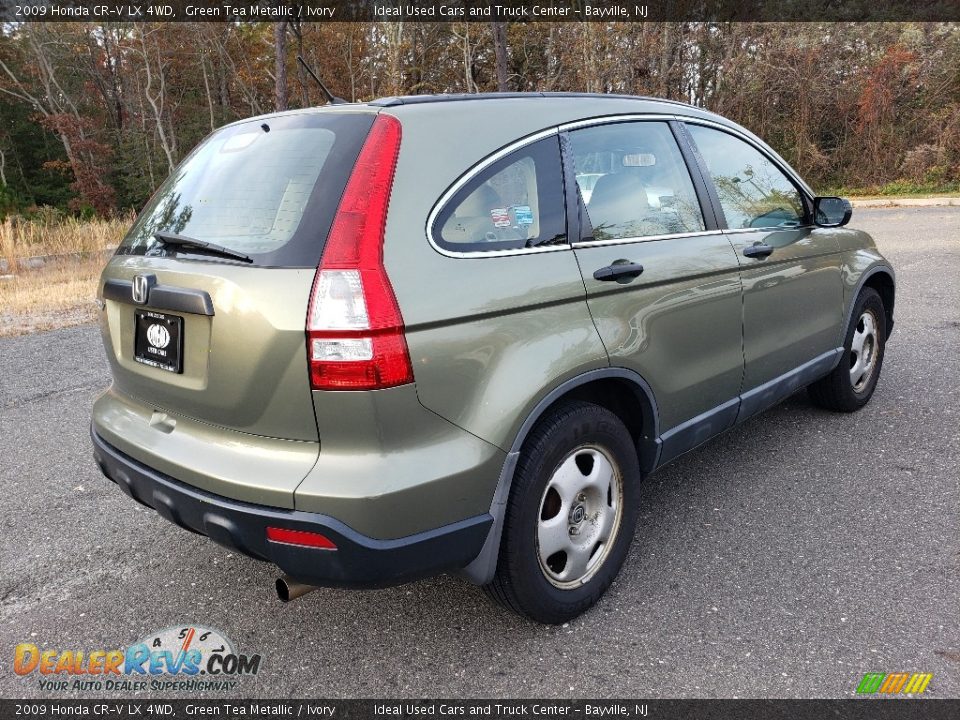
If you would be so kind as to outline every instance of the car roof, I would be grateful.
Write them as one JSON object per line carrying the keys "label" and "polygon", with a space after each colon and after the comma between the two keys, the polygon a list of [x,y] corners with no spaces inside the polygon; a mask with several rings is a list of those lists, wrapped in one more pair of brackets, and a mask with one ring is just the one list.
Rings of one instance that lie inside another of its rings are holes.
{"label": "car roof", "polygon": [[569,119],[594,117],[599,115],[632,113],[677,115],[706,118],[723,124],[734,125],[729,120],[706,110],[680,101],[637,95],[566,92],[489,92],[468,94],[435,94],[382,97],[363,104],[367,107],[387,110],[400,113],[416,110],[420,112],[440,111],[452,104],[471,104],[477,111],[496,112],[501,108],[522,106],[524,112],[562,115]]}
{"label": "car roof", "polygon": [[[699,107],[674,100],[634,95],[568,92],[491,92],[491,93],[390,96],[354,105],[376,110],[387,111],[399,117],[437,115],[471,117],[476,123],[483,123],[484,119],[502,113],[513,113],[539,119],[543,125],[561,124],[605,116],[630,115],[659,115],[698,118],[729,127],[741,129],[737,124],[726,118]],[[326,106],[340,108],[348,105]]]}
{"label": "car roof", "polygon": [[[790,166],[761,139],[739,124],[725,117],[696,106],[673,100],[633,95],[568,92],[489,92],[489,93],[388,96],[365,102],[345,102],[272,113],[237,121],[231,125],[284,115],[311,113],[389,113],[406,120],[425,123],[437,127],[436,123],[459,125],[465,120],[469,128],[487,131],[493,123],[501,126],[504,117],[509,117],[510,135],[517,137],[530,134],[547,127],[600,118],[637,115],[674,116],[701,120],[736,131],[779,159],[786,167]],[[804,188],[805,183],[791,171]]]}
{"label": "car roof", "polygon": [[398,115],[443,113],[463,104],[474,105],[475,111],[482,114],[499,112],[507,108],[516,109],[518,104],[523,105],[523,111],[542,116],[546,123],[563,122],[606,115],[637,114],[673,115],[702,118],[726,126],[741,129],[739,125],[724,117],[693,105],[673,100],[637,95],[566,92],[485,92],[468,94],[462,93],[389,96],[363,102],[343,102],[263,114],[255,117],[242,119],[228,125],[238,124],[278,116],[320,112],[377,113],[385,110]]}
{"label": "car roof", "polygon": [[370,101],[366,104],[374,106],[385,107],[431,103],[475,101],[491,101],[511,99],[567,99],[596,100],[600,99],[613,100],[634,100],[659,103],[695,109],[695,106],[678,101],[645,96],[609,93],[557,92],[484,92],[477,93],[424,94],[420,95],[389,96]]}

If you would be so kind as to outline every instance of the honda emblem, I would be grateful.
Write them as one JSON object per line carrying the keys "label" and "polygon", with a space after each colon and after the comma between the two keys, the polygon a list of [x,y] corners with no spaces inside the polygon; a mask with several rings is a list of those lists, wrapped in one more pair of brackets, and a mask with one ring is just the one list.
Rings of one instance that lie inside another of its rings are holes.
{"label": "honda emblem", "polygon": [[148,299],[150,286],[150,277],[143,275],[137,275],[133,278],[132,291],[132,298],[134,303],[142,305],[146,303]]}

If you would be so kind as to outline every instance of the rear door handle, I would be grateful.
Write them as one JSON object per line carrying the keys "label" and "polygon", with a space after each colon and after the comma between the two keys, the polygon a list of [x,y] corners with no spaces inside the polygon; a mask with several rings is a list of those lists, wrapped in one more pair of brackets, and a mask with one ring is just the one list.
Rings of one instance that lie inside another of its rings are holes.
{"label": "rear door handle", "polygon": [[628,281],[633,279],[643,273],[644,267],[640,264],[631,262],[624,260],[619,260],[608,266],[596,270],[593,274],[594,279],[598,281]]}
{"label": "rear door handle", "polygon": [[764,259],[773,253],[774,247],[764,243],[758,242],[743,249],[743,256],[750,258],[755,258]]}

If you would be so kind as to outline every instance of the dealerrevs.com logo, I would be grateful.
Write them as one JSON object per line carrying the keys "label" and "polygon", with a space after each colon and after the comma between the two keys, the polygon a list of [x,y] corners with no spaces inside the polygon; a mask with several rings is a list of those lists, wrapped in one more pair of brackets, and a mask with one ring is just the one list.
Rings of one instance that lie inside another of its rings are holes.
{"label": "dealerrevs.com logo", "polygon": [[236,689],[244,676],[256,675],[260,670],[261,654],[249,655],[238,653],[229,639],[217,630],[194,625],[182,627],[171,627],[149,635],[125,649],[108,650],[96,649],[91,650],[43,648],[31,643],[21,643],[15,647],[13,668],[16,674],[22,676],[37,676],[41,690],[57,692],[82,690],[131,692],[140,690],[163,691],[227,691]]}

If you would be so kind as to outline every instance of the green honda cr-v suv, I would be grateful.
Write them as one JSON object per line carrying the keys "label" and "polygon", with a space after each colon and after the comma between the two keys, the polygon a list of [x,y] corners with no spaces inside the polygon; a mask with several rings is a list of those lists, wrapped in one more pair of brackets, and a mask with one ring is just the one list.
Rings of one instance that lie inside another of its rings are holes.
{"label": "green honda cr-v suv", "polygon": [[703,442],[807,386],[815,403],[840,412],[858,410],[874,393],[893,320],[894,273],[866,233],[846,228],[851,206],[841,198],[819,197],[761,140],[728,120],[688,105],[643,98],[564,94],[403,97],[277,114],[236,123],[215,132],[177,168],[148,204],[102,275],[102,331],[115,382],[93,407],[92,435],[97,463],[127,494],[183,527],[281,568],[278,593],[287,600],[315,586],[383,586],[447,571],[460,572],[505,605],[539,622],[562,622],[591,607],[618,574],[632,540],[641,478]]}

